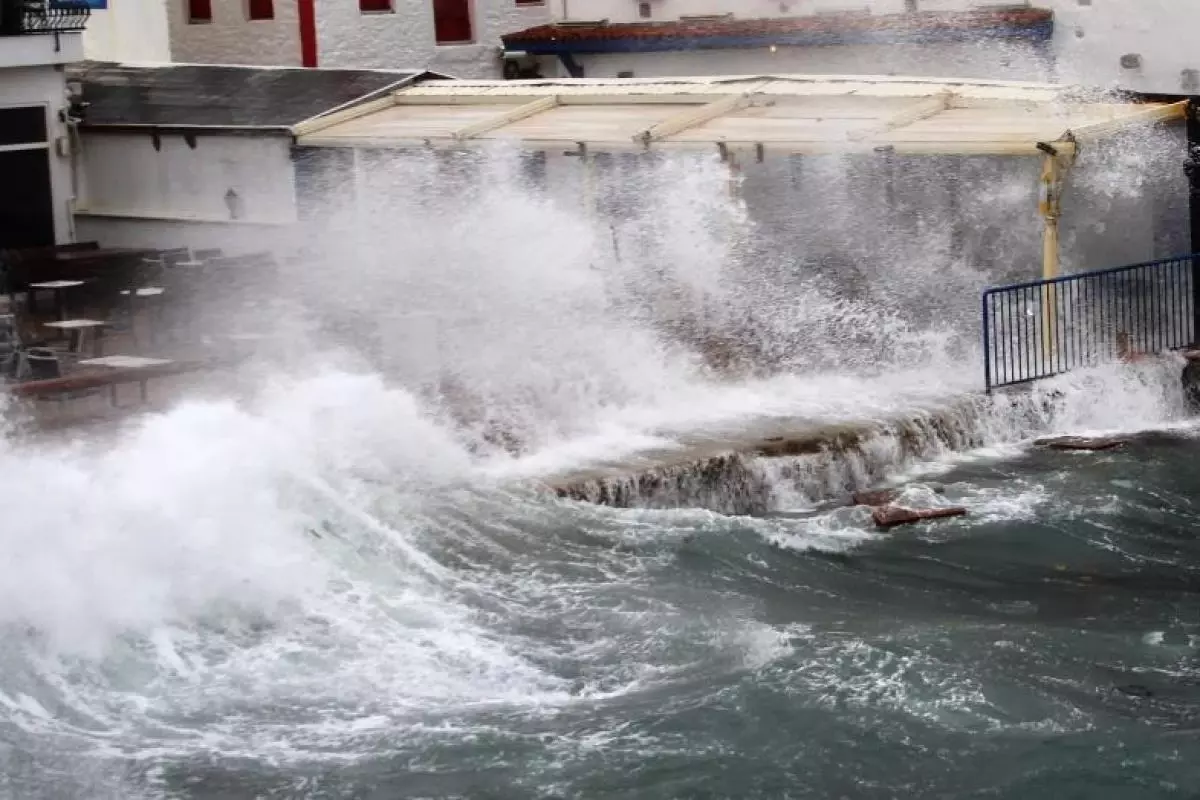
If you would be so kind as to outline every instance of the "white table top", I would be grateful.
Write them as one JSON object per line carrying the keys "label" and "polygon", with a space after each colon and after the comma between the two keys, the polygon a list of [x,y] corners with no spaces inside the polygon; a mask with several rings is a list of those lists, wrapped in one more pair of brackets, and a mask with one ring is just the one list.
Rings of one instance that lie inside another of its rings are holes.
{"label": "white table top", "polygon": [[[156,296],[161,295],[165,292],[165,288],[159,287],[144,287],[136,290],[136,296],[141,297]],[[122,290],[119,294],[126,296],[130,295],[130,290]]]}
{"label": "white table top", "polygon": [[151,358],[147,357],[127,355],[112,355],[102,357],[80,360],[78,364],[84,366],[101,366],[119,368],[141,368],[165,365],[173,362],[169,359]]}
{"label": "white table top", "polygon": [[58,280],[45,282],[33,283],[28,284],[31,288],[44,289],[58,289],[75,287],[84,285],[84,281],[78,280]]}
{"label": "white table top", "polygon": [[108,323],[103,321],[90,319],[70,319],[66,320],[44,323],[45,327],[64,329],[76,329],[106,327]]}

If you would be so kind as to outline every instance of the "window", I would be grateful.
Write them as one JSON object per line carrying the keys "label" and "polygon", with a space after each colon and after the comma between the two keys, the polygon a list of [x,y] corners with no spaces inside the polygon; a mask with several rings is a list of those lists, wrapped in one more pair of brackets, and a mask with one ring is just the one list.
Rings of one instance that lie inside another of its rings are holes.
{"label": "window", "polygon": [[389,13],[393,12],[393,0],[359,0],[360,13]]}
{"label": "window", "polygon": [[0,147],[12,145],[46,144],[48,138],[47,133],[46,108],[41,106],[0,108]]}
{"label": "window", "polygon": [[652,8],[650,2],[641,2],[638,7],[639,17],[644,19],[652,17]]}
{"label": "window", "polygon": [[515,5],[520,6],[540,6],[545,4],[545,0],[515,0]]}
{"label": "window", "polygon": [[470,8],[470,0],[433,0],[433,7],[436,42],[440,44],[449,44],[468,43],[473,41],[473,35]]}
{"label": "window", "polygon": [[207,23],[212,21],[212,5],[211,0],[186,0],[187,4],[188,23]]}
{"label": "window", "polygon": [[247,18],[250,20],[270,20],[274,19],[274,0],[247,0]]}

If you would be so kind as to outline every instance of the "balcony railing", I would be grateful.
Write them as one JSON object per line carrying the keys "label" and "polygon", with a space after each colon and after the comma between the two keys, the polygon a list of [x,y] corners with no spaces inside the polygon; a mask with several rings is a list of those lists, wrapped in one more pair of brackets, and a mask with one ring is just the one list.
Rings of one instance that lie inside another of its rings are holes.
{"label": "balcony railing", "polygon": [[9,36],[79,32],[84,30],[91,12],[89,0],[0,0],[0,36]]}

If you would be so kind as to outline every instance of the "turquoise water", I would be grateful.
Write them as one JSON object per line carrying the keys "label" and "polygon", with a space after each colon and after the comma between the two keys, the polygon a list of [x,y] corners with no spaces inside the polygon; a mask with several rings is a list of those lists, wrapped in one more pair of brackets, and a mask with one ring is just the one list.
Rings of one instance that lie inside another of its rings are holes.
{"label": "turquoise water", "polygon": [[[1197,537],[1200,438],[1182,427],[1103,454],[1063,453],[1016,445],[960,456],[910,478],[915,496],[934,481],[973,512],[967,517],[877,535],[862,509],[784,511],[762,518],[731,517],[700,510],[652,511],[606,509],[452,481],[428,484],[417,500],[380,489],[367,470],[352,487],[328,471],[265,498],[247,490],[275,461],[265,441],[246,434],[260,461],[192,486],[190,517],[157,506],[152,497],[122,499],[156,518],[143,532],[128,532],[139,521],[93,494],[88,511],[109,527],[93,527],[77,558],[53,566],[78,582],[51,584],[5,620],[1,794],[10,797],[366,798],[1193,797],[1200,772],[1200,542]],[[233,411],[207,408],[163,421],[133,439],[120,463],[127,472],[185,428],[193,434],[234,421]],[[157,468],[172,482],[240,449],[218,449]],[[40,566],[10,542],[10,554],[32,576]],[[179,531],[194,538],[186,554],[167,545]],[[352,453],[360,466],[376,442]]]}

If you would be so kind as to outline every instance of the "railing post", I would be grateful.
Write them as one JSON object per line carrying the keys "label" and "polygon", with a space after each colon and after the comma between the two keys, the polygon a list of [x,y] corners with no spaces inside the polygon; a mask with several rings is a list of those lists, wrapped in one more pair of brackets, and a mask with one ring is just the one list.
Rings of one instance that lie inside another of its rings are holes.
{"label": "railing post", "polygon": [[982,299],[983,335],[983,345],[982,352],[984,361],[985,379],[985,392],[991,395],[992,387],[992,357],[991,334],[991,323],[989,301],[990,292],[985,291]]}

